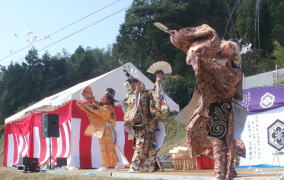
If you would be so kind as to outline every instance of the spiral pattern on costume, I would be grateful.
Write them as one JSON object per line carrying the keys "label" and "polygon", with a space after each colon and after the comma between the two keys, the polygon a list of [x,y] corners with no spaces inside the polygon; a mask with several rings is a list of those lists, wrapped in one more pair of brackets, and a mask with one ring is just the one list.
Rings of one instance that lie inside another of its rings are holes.
{"label": "spiral pattern on costume", "polygon": [[226,114],[227,117],[232,108],[232,105],[228,103],[224,103],[222,106],[222,109]]}
{"label": "spiral pattern on costume", "polygon": [[221,139],[225,137],[227,132],[227,126],[226,122],[222,121],[215,121],[213,122],[212,123],[210,129],[210,134],[215,137]]}

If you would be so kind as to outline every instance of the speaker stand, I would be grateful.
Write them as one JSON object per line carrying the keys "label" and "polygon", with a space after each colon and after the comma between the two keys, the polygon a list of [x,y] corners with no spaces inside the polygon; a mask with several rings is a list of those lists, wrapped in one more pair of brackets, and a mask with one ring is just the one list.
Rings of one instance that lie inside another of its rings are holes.
{"label": "speaker stand", "polygon": [[51,142],[51,137],[49,137],[49,170],[52,170],[51,165],[51,144],[52,140]]}

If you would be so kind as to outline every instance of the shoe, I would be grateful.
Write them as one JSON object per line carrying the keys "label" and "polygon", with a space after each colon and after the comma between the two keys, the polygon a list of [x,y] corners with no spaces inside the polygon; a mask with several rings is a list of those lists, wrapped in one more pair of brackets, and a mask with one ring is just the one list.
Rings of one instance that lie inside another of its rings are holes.
{"label": "shoe", "polygon": [[108,169],[106,167],[102,167],[98,169],[96,170],[98,171],[106,171]]}
{"label": "shoe", "polygon": [[118,171],[119,169],[119,165],[117,165],[113,168],[116,168],[114,169]]}

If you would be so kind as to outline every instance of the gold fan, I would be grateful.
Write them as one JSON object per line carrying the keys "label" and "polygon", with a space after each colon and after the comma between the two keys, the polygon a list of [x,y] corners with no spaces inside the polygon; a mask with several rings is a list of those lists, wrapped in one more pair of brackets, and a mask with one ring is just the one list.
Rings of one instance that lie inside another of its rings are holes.
{"label": "gold fan", "polygon": [[153,64],[148,68],[147,72],[154,74],[155,74],[156,71],[161,70],[165,73],[163,74],[170,74],[172,73],[172,69],[171,65],[167,62],[163,61],[159,61]]}
{"label": "gold fan", "polygon": [[159,29],[169,34],[171,34],[171,33],[168,27],[167,27],[161,23],[159,22],[155,22],[153,23],[154,25],[155,26]]}

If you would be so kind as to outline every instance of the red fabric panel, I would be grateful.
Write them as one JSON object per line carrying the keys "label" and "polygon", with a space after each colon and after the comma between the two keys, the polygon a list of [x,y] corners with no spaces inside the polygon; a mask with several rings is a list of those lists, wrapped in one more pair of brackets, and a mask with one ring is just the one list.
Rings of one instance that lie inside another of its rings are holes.
{"label": "red fabric panel", "polygon": [[63,124],[58,125],[60,126],[60,133],[62,140],[62,151],[60,155],[59,156],[59,157],[63,157],[66,151],[66,139],[64,130],[63,125]]}
{"label": "red fabric panel", "polygon": [[52,138],[51,143],[52,143],[51,148],[52,146],[52,156],[51,154],[52,160],[52,164],[55,164],[56,162],[57,147],[57,139],[56,138]]}
{"label": "red fabric panel", "polygon": [[[71,131],[70,122],[68,122],[67,124],[66,122],[67,128],[68,134],[67,134],[69,137],[69,142],[68,147],[69,145],[69,151],[67,155],[67,158],[70,157],[71,153]],[[64,148],[65,150],[66,148],[66,144]]]}
{"label": "red fabric panel", "polygon": [[86,113],[77,106],[74,101],[73,112],[73,117],[76,117],[81,119],[81,123],[80,138],[79,150],[80,152],[80,167],[83,168],[92,168],[91,155],[91,151],[92,137],[90,136],[86,136],[85,137],[84,132],[89,123],[88,117],[87,117]]}
{"label": "red fabric panel", "polygon": [[131,162],[133,154],[134,154],[133,144],[133,140],[128,140],[128,134],[129,133],[125,132],[125,141],[124,152],[125,156],[129,162]]}
{"label": "red fabric panel", "polygon": [[212,159],[206,156],[200,156],[196,158],[196,169],[200,170],[205,169],[214,169],[214,159]]}
{"label": "red fabric panel", "polygon": [[[2,164],[4,167],[7,167],[7,163],[8,151],[8,134],[5,130],[4,132],[4,158]],[[8,129],[10,128],[7,126],[6,125],[5,129],[7,128]]]}
{"label": "red fabric panel", "polygon": [[114,111],[115,111],[116,121],[124,121],[124,113],[121,106],[115,106]]}

